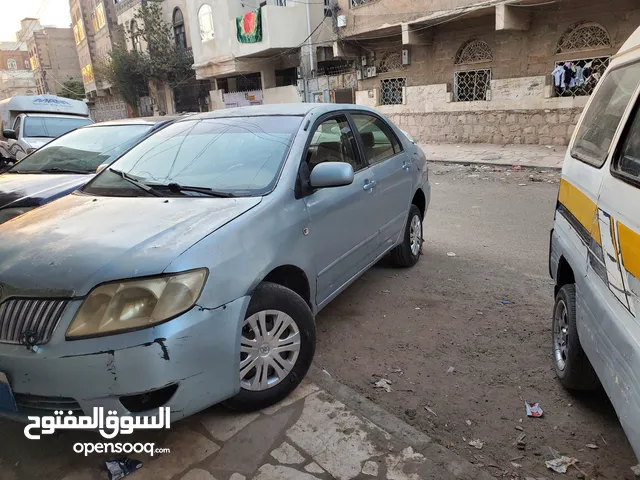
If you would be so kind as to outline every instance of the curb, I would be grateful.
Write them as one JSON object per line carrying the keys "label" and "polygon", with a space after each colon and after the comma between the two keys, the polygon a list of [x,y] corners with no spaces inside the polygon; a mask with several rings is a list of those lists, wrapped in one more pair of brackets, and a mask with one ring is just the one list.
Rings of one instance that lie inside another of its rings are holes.
{"label": "curb", "polygon": [[427,163],[453,164],[469,166],[474,165],[482,165],[511,168],[515,165],[519,165],[523,169],[534,169],[550,171],[562,171],[562,166],[550,166],[527,164],[522,164],[517,162],[513,163],[494,162],[482,161],[446,160],[434,159],[427,159]]}
{"label": "curb", "polygon": [[364,397],[347,386],[339,382],[314,364],[313,363],[308,372],[309,379],[350,408],[390,434],[407,443],[434,463],[444,468],[452,474],[452,478],[463,480],[495,480],[495,478],[487,473],[478,469],[465,459],[435,442],[428,436]]}

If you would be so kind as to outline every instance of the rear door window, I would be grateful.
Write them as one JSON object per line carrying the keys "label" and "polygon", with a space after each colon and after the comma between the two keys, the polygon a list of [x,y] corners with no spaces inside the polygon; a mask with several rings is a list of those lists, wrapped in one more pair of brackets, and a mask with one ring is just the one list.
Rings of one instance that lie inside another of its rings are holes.
{"label": "rear door window", "polygon": [[621,179],[640,187],[640,112],[639,110],[640,104],[638,104],[625,132],[624,137],[621,141],[621,147],[612,164],[612,174]]}
{"label": "rear door window", "polygon": [[351,114],[352,118],[361,137],[368,163],[371,165],[381,162],[401,151],[401,147],[399,142],[389,127],[384,121],[374,116],[365,114]]}
{"label": "rear door window", "polygon": [[603,166],[607,158],[610,147],[621,119],[640,81],[640,62],[630,65],[621,67],[612,71],[602,79],[602,83],[583,118],[571,152],[572,157],[598,168]]}

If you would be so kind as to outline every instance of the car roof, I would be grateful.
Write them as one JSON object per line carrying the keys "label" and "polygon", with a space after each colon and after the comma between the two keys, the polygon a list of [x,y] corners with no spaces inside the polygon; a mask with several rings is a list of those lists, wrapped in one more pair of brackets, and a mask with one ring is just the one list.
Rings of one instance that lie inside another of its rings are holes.
{"label": "car roof", "polygon": [[375,112],[375,110],[365,106],[352,104],[312,103],[297,103],[295,104],[286,104],[258,105],[217,110],[200,114],[193,115],[190,119],[225,118],[263,116],[305,116],[310,113],[312,113],[320,115],[334,111],[353,110],[362,110]]}
{"label": "car roof", "polygon": [[131,118],[122,118],[124,119],[106,121],[85,126],[84,128],[92,128],[104,126],[114,126],[137,125],[146,125],[153,126],[162,123],[168,123],[179,119],[186,118],[185,116],[171,115],[164,116],[145,117]]}

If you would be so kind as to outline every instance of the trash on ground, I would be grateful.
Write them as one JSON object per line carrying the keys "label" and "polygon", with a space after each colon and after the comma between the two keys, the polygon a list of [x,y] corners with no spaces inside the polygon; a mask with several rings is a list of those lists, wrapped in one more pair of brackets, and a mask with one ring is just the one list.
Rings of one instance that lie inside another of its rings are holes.
{"label": "trash on ground", "polygon": [[527,416],[529,417],[538,418],[542,417],[544,412],[543,411],[539,404],[540,403],[535,403],[525,402]]}
{"label": "trash on ground", "polygon": [[469,445],[476,448],[477,449],[482,449],[484,445],[485,444],[478,439],[477,439],[469,442]]}
{"label": "trash on ground", "polygon": [[453,252],[449,252],[448,251],[447,256],[451,257],[455,257],[457,255]]}
{"label": "trash on ground", "polygon": [[455,371],[455,367],[454,366],[450,366],[447,371],[448,374],[449,372],[449,374],[454,372]]}
{"label": "trash on ground", "polygon": [[597,445],[593,444],[586,444],[586,447],[592,449],[598,449],[599,447]]}
{"label": "trash on ground", "polygon": [[429,407],[427,406],[424,407],[424,408],[435,417],[437,417],[437,415],[435,411]]}
{"label": "trash on ground", "polygon": [[508,305],[510,302],[506,300],[501,300],[501,304],[504,305]]}
{"label": "trash on ground", "polygon": [[415,310],[421,310],[421,308],[419,307],[415,307]]}
{"label": "trash on ground", "polygon": [[469,426],[473,425],[471,424],[473,423],[469,420],[466,420],[465,423]]}
{"label": "trash on ground", "polygon": [[109,476],[109,480],[119,480],[141,468],[144,464],[140,461],[125,457],[119,458],[121,459],[105,461],[105,463]]}
{"label": "trash on ground", "polygon": [[389,290],[382,290],[382,293],[385,294],[389,294],[392,292]]}
{"label": "trash on ground", "polygon": [[522,466],[523,465],[513,462],[511,462],[511,465],[515,468],[521,468]]}
{"label": "trash on ground", "polygon": [[330,373],[326,370],[324,369],[321,371],[327,375],[327,376],[331,377]]}
{"label": "trash on ground", "polygon": [[388,380],[383,378],[375,382],[374,386],[379,389],[383,389],[388,393],[392,392],[391,386],[391,382]]}
{"label": "trash on ground", "polygon": [[526,434],[522,433],[516,440],[516,445],[519,450],[525,450],[526,448],[526,442],[524,442],[524,438],[526,437]]}
{"label": "trash on ground", "polygon": [[636,477],[640,477],[640,464],[631,467],[632,472],[633,472]]}
{"label": "trash on ground", "polygon": [[547,461],[545,463],[547,467],[557,473],[561,473],[565,474],[570,466],[575,466],[576,463],[578,463],[578,460],[574,458],[565,456],[560,457],[553,460]]}
{"label": "trash on ground", "polygon": [[515,429],[521,431],[525,430],[522,428],[524,427],[519,426],[515,426]]}
{"label": "trash on ground", "polygon": [[403,375],[403,371],[399,368],[392,368],[390,371],[390,373],[395,373],[399,375]]}
{"label": "trash on ground", "polygon": [[522,169],[523,168],[519,165],[515,164],[516,165],[513,165],[512,169],[518,171]]}
{"label": "trash on ground", "polygon": [[523,183],[521,183],[517,185],[521,186],[526,186],[529,184]]}

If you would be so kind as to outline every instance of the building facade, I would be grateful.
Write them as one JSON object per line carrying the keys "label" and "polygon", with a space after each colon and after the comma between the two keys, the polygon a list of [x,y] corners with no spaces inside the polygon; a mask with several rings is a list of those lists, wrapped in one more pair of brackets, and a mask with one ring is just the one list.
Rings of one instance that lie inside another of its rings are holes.
{"label": "building facade", "polygon": [[34,75],[30,68],[29,56],[26,45],[20,41],[15,42],[0,42],[0,100],[17,95],[35,95],[37,91]]}
{"label": "building facade", "polygon": [[338,37],[333,50],[343,58],[354,60],[357,77],[356,103],[378,108],[421,142],[471,142],[561,145],[568,143],[581,112],[610,59],[640,23],[640,5],[633,0],[560,0],[541,2],[537,0],[494,0],[338,0]]}
{"label": "building facade", "polygon": [[188,21],[197,78],[212,80],[211,109],[260,103],[277,103],[285,101],[300,101],[308,91],[307,81],[317,76],[319,64],[326,60],[333,61],[333,55],[319,55],[324,44],[327,51],[333,52],[331,41],[335,36],[331,17],[326,15],[329,7],[322,2],[305,2],[281,0],[266,0],[258,4],[234,0],[200,0],[187,3]]}
{"label": "building facade", "polygon": [[17,37],[26,39],[26,44],[29,56],[30,67],[34,75],[38,94],[50,93],[56,95],[63,95],[67,94],[64,82],[71,80],[81,80],[81,73],[74,40],[73,30],[68,28],[42,27],[37,19],[25,19],[22,24],[22,28]]}
{"label": "building facade", "polygon": [[125,102],[111,90],[111,86],[106,80],[100,77],[99,70],[114,44],[124,42],[123,30],[118,27],[114,3],[110,0],[70,0],[69,4],[72,22],[72,27],[81,75],[89,105],[91,116],[96,121],[103,121],[128,117],[128,110]]}

